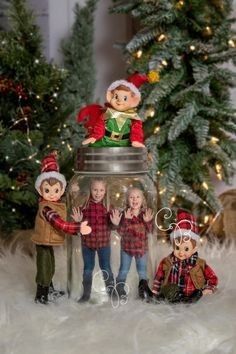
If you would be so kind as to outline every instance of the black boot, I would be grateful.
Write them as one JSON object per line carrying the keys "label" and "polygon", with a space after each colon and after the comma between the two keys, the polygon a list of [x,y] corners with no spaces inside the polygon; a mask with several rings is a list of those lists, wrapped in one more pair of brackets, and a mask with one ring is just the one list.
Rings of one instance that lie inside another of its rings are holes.
{"label": "black boot", "polygon": [[106,291],[109,297],[114,296],[115,296],[116,291],[115,293],[114,288],[115,288],[114,283],[114,279],[115,278],[111,277],[106,280],[103,281],[105,281]]}
{"label": "black boot", "polygon": [[127,294],[125,290],[125,282],[121,281],[116,281],[116,290],[117,294],[119,297],[120,298],[126,298],[127,296]]}
{"label": "black boot", "polygon": [[65,292],[64,291],[56,290],[53,285],[53,282],[51,282],[49,288],[49,297],[51,301],[53,301],[65,295]]}
{"label": "black boot", "polygon": [[150,300],[151,297],[152,299],[153,294],[148,285],[148,283],[146,279],[141,279],[139,283],[138,290],[139,297],[144,300],[144,299],[146,300]]}
{"label": "black boot", "polygon": [[83,293],[82,297],[77,301],[80,303],[81,303],[89,301],[91,293],[92,282],[92,278],[90,279],[84,279],[83,282]]}
{"label": "black boot", "polygon": [[35,303],[40,303],[45,305],[48,304],[48,297],[49,287],[44,287],[39,284],[37,284],[37,290],[35,298]]}

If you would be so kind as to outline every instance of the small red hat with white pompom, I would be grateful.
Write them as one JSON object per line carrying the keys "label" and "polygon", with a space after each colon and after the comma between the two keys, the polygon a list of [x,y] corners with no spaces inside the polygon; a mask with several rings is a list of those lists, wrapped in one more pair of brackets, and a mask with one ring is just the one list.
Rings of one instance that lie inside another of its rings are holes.
{"label": "small red hat with white pompom", "polygon": [[172,241],[178,237],[193,239],[197,241],[201,240],[200,239],[198,227],[196,220],[196,218],[191,214],[184,210],[180,209],[177,213],[177,220],[174,231],[170,234],[170,240]]}
{"label": "small red hat with white pompom", "polygon": [[139,92],[139,87],[145,83],[148,82],[148,78],[146,74],[137,73],[137,72],[128,77],[126,80],[117,80],[112,83],[108,88],[107,90],[109,91],[113,91],[114,90],[118,87],[122,85],[129,88],[136,96],[141,97],[140,90]]}
{"label": "small red hat with white pompom", "polygon": [[40,187],[42,183],[45,179],[54,178],[61,182],[63,186],[63,193],[67,185],[65,177],[59,171],[59,166],[57,160],[57,153],[54,151],[42,159],[41,166],[41,173],[37,178],[35,183],[35,187],[38,192],[40,193]]}

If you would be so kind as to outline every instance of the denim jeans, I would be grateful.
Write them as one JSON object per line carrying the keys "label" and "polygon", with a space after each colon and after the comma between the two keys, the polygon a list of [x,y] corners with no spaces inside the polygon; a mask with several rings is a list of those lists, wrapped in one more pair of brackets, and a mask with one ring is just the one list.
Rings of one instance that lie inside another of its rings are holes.
{"label": "denim jeans", "polygon": [[100,248],[96,250],[87,247],[83,245],[82,248],[82,252],[84,264],[83,280],[91,280],[92,278],[93,271],[95,266],[95,261],[96,251],[98,255],[99,265],[101,270],[102,270],[105,283],[109,285],[110,282],[113,282],[113,275],[110,264],[111,249],[110,246]]}
{"label": "denim jeans", "polygon": [[139,280],[143,279],[147,280],[147,274],[146,276],[147,270],[147,256],[146,252],[142,257],[133,256],[129,255],[129,254],[122,250],[121,251],[120,260],[120,264],[119,273],[117,277],[117,282],[125,282],[131,265],[132,259],[134,257],[136,262],[136,268],[139,276]]}

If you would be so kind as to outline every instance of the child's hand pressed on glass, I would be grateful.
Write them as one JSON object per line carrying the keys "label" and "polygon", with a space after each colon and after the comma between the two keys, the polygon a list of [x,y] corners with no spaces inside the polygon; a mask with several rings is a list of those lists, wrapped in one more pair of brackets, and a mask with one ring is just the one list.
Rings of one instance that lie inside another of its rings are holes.
{"label": "child's hand pressed on glass", "polygon": [[153,218],[154,213],[153,213],[152,209],[148,208],[148,210],[147,208],[143,216],[143,220],[146,222],[148,222],[152,220]]}
{"label": "child's hand pressed on glass", "polygon": [[121,218],[122,214],[120,213],[118,209],[113,210],[111,212],[110,219],[113,224],[117,226],[119,225]]}
{"label": "child's hand pressed on glass", "polygon": [[72,208],[72,212],[73,212],[71,216],[74,221],[77,222],[81,222],[83,218],[83,213],[81,212],[79,206],[78,208],[74,207]]}

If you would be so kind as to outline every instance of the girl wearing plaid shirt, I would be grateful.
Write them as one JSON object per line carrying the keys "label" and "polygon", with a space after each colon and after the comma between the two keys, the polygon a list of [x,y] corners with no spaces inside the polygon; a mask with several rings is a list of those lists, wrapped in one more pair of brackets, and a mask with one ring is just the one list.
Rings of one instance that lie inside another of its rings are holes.
{"label": "girl wearing plaid shirt", "polygon": [[77,212],[77,221],[87,220],[93,231],[89,235],[85,236],[82,235],[82,252],[84,264],[83,277],[83,294],[79,301],[80,302],[85,302],[89,300],[91,292],[93,271],[95,266],[95,260],[96,252],[98,255],[99,265],[102,272],[106,287],[107,292],[110,296],[114,287],[114,279],[110,263],[111,248],[110,245],[110,237],[112,222],[114,222],[118,211],[114,211],[110,214],[104,204],[106,193],[106,184],[104,180],[100,179],[93,179],[90,188],[90,195],[88,201],[82,209],[76,208],[72,209],[75,215]]}
{"label": "girl wearing plaid shirt", "polygon": [[147,261],[148,239],[148,233],[152,232],[153,222],[153,211],[146,208],[146,201],[143,193],[141,189],[131,187],[127,193],[127,208],[121,216],[120,214],[120,223],[118,227],[118,231],[121,237],[121,255],[119,272],[116,281],[116,288],[119,296],[127,296],[124,288],[127,276],[131,266],[132,258],[134,257],[136,263],[136,267],[139,277],[139,295],[142,299],[151,293],[147,283]]}
{"label": "girl wearing plaid shirt", "polygon": [[198,230],[195,218],[190,214],[182,210],[180,210],[177,215],[177,222],[175,230],[171,233],[170,237],[172,242],[173,252],[162,260],[159,265],[155,276],[152,290],[155,298],[158,300],[166,300],[172,303],[177,302],[183,302],[188,303],[195,302],[200,299],[201,296],[211,294],[215,292],[218,282],[217,276],[207,263],[202,259],[198,257],[197,247],[197,243],[199,240]]}

